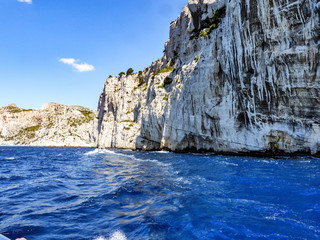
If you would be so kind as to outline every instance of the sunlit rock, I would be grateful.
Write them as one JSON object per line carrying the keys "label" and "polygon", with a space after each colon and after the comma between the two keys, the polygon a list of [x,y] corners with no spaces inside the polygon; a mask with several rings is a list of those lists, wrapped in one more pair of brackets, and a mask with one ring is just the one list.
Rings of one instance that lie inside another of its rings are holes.
{"label": "sunlit rock", "polygon": [[164,56],[145,69],[142,73],[107,79],[99,104],[99,119],[96,125],[96,143],[101,147],[114,147],[138,149],[170,149],[175,151],[192,150],[206,150],[229,153],[318,153],[320,144],[319,125],[320,114],[319,69],[319,36],[320,32],[318,4],[316,0],[275,1],[263,0],[259,1],[225,0],[210,1],[190,0],[177,19],[171,23],[169,40],[165,44]]}

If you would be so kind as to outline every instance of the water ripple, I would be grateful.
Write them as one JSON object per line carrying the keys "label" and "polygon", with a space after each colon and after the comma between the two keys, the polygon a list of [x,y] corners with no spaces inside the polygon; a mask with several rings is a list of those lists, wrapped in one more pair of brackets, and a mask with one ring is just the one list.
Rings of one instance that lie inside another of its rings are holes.
{"label": "water ripple", "polygon": [[89,240],[116,240],[137,239],[141,240],[162,239],[320,239],[320,207],[319,203],[320,191],[320,160],[311,157],[281,158],[228,157],[209,154],[176,154],[168,152],[146,152],[109,149],[63,148],[46,148],[0,147],[0,233],[12,238],[25,237],[29,240],[62,240],[66,239]]}

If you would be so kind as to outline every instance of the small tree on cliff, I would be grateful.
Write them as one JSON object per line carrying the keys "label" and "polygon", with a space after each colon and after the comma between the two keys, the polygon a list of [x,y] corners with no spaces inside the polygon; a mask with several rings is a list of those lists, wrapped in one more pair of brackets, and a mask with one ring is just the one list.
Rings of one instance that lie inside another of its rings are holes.
{"label": "small tree on cliff", "polygon": [[141,71],[139,71],[138,74],[138,78],[139,82],[138,86],[140,86],[145,83],[143,76],[142,77],[143,72]]}
{"label": "small tree on cliff", "polygon": [[126,73],[126,75],[130,75],[135,71],[131,68],[129,68]]}

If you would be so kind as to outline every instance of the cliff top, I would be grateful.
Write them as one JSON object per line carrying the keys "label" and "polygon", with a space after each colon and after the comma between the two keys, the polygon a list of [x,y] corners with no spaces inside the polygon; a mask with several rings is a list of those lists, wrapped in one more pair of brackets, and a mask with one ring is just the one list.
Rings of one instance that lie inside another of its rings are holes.
{"label": "cliff top", "polygon": [[26,109],[18,107],[16,104],[9,104],[6,106],[0,108],[0,111],[3,112],[7,111],[11,113],[17,113],[27,111],[38,111],[36,110],[44,111],[42,110],[51,111],[56,111],[68,109],[72,108],[74,109],[81,110],[85,110],[94,112],[94,111],[88,108],[80,106],[67,106],[62,104],[56,103],[44,103],[40,109]]}

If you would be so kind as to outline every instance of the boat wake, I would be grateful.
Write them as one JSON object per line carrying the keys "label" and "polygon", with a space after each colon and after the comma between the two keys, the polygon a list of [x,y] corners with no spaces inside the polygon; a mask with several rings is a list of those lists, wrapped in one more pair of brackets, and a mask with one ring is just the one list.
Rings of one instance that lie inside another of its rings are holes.
{"label": "boat wake", "polygon": [[[164,163],[158,160],[154,159],[145,159],[139,158],[131,154],[117,152],[112,150],[104,149],[96,149],[91,151],[83,154],[85,155],[84,156],[102,155],[104,155],[103,154],[120,156],[122,157],[131,159],[135,161],[142,162],[148,162],[160,165],[166,167],[171,166],[171,164]],[[169,153],[168,151],[167,153]]]}
{"label": "boat wake", "polygon": [[91,151],[83,154],[86,156],[90,155],[105,154],[109,154],[107,153],[111,154],[115,154],[115,152],[110,150],[104,149],[96,149]]}

